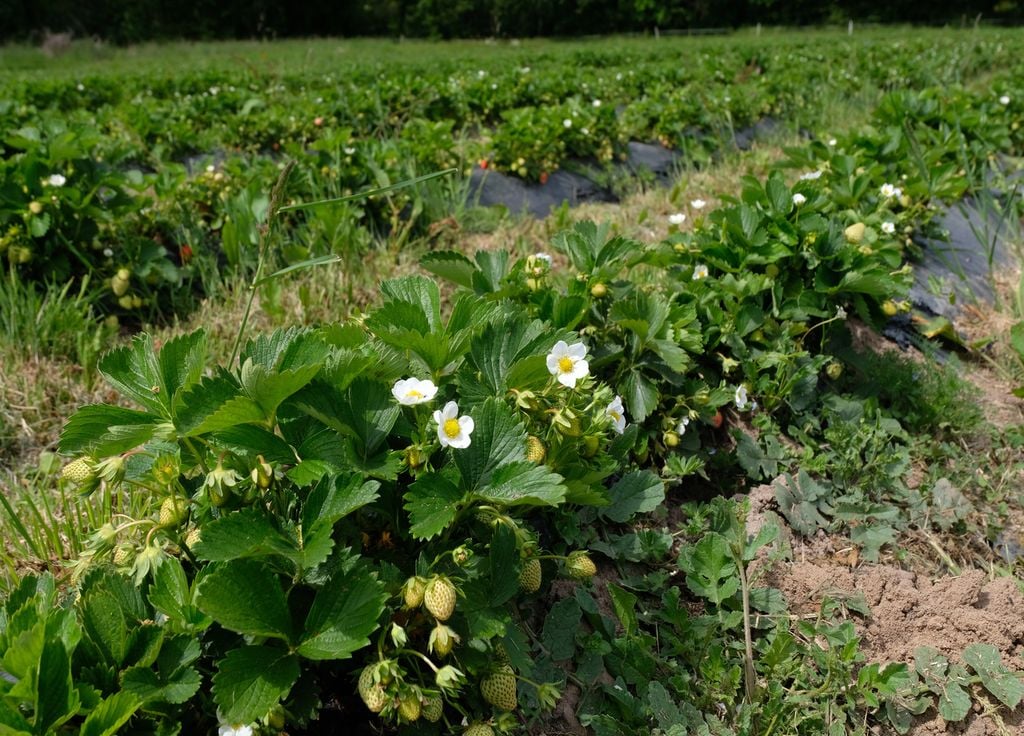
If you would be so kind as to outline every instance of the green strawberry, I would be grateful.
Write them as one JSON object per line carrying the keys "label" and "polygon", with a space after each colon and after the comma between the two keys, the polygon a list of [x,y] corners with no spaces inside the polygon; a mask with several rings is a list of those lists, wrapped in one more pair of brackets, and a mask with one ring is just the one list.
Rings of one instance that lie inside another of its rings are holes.
{"label": "green strawberry", "polygon": [[159,525],[164,528],[176,527],[184,520],[187,512],[187,505],[183,500],[177,497],[168,497],[163,502],[160,509],[159,520]]}
{"label": "green strawberry", "polygon": [[483,678],[480,685],[481,694],[487,702],[502,710],[509,711],[513,710],[518,706],[516,678],[512,667],[508,665],[502,665],[499,669]]}
{"label": "green strawberry", "polygon": [[595,564],[585,551],[575,551],[569,555],[566,561],[566,569],[571,577],[582,580],[593,577],[597,572],[597,568]]}
{"label": "green strawberry", "polygon": [[124,543],[117,546],[114,553],[113,560],[114,565],[118,567],[125,567],[131,564],[135,557],[136,551],[133,544]]}
{"label": "green strawberry", "polygon": [[535,436],[531,435],[527,437],[526,459],[530,462],[536,464],[540,464],[545,460],[547,450],[542,440]]}
{"label": "green strawberry", "polygon": [[443,702],[441,698],[436,696],[425,698],[422,705],[422,717],[428,721],[434,723],[439,721],[443,715]]}
{"label": "green strawberry", "polygon": [[79,457],[71,462],[62,469],[62,478],[69,480],[74,484],[79,485],[91,480],[95,477],[95,472],[92,459],[87,457]]}
{"label": "green strawberry", "polygon": [[531,558],[524,561],[518,579],[519,585],[522,591],[528,593],[533,593],[538,591],[541,585],[542,579],[541,561],[535,558]]}
{"label": "green strawberry", "polygon": [[371,712],[379,714],[388,702],[388,697],[379,683],[374,682],[374,671],[377,665],[369,665],[363,669],[359,678],[358,689],[361,698]]}
{"label": "green strawberry", "polygon": [[419,576],[409,577],[404,584],[402,590],[405,607],[411,610],[419,607],[423,604],[425,590],[427,581],[423,578]]}
{"label": "green strawberry", "polygon": [[422,705],[418,694],[411,690],[407,690],[399,697],[398,711],[400,719],[404,722],[409,723],[415,722],[420,718],[422,711]]}
{"label": "green strawberry", "polygon": [[429,612],[440,621],[445,621],[451,616],[455,609],[457,594],[456,589],[449,579],[443,576],[435,576],[428,583],[424,592],[424,604]]}
{"label": "green strawberry", "polygon": [[496,736],[494,731],[488,724],[477,722],[472,724],[463,732],[463,736]]}

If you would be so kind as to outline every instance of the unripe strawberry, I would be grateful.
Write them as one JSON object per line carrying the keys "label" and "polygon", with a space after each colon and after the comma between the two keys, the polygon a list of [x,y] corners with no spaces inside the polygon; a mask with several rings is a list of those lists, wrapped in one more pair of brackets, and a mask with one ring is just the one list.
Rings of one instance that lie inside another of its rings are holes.
{"label": "unripe strawberry", "polygon": [[843,373],[843,367],[841,363],[833,362],[827,366],[826,371],[829,378],[836,381]]}
{"label": "unripe strawberry", "polygon": [[120,268],[116,273],[115,277],[121,280],[126,282],[130,280],[131,276],[131,271],[127,268]]}
{"label": "unripe strawberry", "polygon": [[886,300],[881,306],[882,311],[886,316],[891,317],[895,316],[899,312],[899,308],[893,300]]}
{"label": "unripe strawberry", "polygon": [[463,732],[463,736],[496,736],[494,731],[488,724],[477,722],[472,724]]}
{"label": "unripe strawberry", "polygon": [[428,648],[441,658],[447,657],[451,652],[455,644],[459,642],[460,638],[454,630],[444,624],[439,622],[430,634],[428,642]]}
{"label": "unripe strawberry", "polygon": [[271,728],[277,731],[281,731],[286,726],[286,718],[284,710],[279,704],[273,708],[266,716],[267,725]]}
{"label": "unripe strawberry", "polygon": [[197,527],[190,530],[186,536],[185,541],[186,546],[191,548],[200,543],[202,538],[201,529]]}
{"label": "unripe strawberry", "polygon": [[863,239],[866,228],[865,223],[856,223],[849,226],[844,230],[844,234],[847,241],[852,244],[859,244]]}
{"label": "unripe strawberry", "polygon": [[361,698],[369,710],[374,713],[380,713],[383,708],[387,704],[388,698],[380,684],[375,682],[373,676],[376,665],[369,665],[363,669],[359,679],[358,690]]}
{"label": "unripe strawberry", "polygon": [[604,297],[608,295],[608,290],[606,286],[602,283],[595,283],[591,288],[590,292],[593,297],[599,299]]}
{"label": "unripe strawberry", "polygon": [[77,485],[82,484],[95,478],[95,472],[92,459],[87,457],[79,457],[64,467],[61,474],[64,479],[68,480]]}
{"label": "unripe strawberry", "polygon": [[526,459],[535,464],[540,464],[544,462],[547,450],[542,440],[535,436],[531,435],[527,437]]}
{"label": "unripe strawberry", "polygon": [[32,214],[36,215],[40,214],[43,210],[43,204],[38,201],[31,201],[28,206],[29,210]]}
{"label": "unripe strawberry", "polygon": [[586,435],[583,439],[582,455],[586,458],[592,458],[598,451],[600,442],[598,437],[594,435]]}
{"label": "unripe strawberry", "polygon": [[585,551],[575,551],[569,555],[566,561],[566,568],[569,574],[574,578],[581,580],[591,578],[598,572],[595,564]]}
{"label": "unripe strawberry", "polygon": [[111,279],[110,284],[111,289],[115,296],[119,297],[123,297],[126,293],[129,287],[129,281],[121,279],[116,276]]}
{"label": "unripe strawberry", "polygon": [[159,520],[159,525],[164,528],[176,527],[184,520],[187,510],[187,505],[183,500],[177,497],[168,497],[163,502],[160,509]]}
{"label": "unripe strawberry", "polygon": [[767,276],[774,278],[778,276],[780,272],[779,268],[776,264],[772,263],[767,265],[765,271]]}
{"label": "unripe strawberry", "polygon": [[518,579],[519,586],[523,592],[529,593],[533,593],[538,591],[541,585],[542,579],[542,571],[540,559],[532,558],[524,561]]}
{"label": "unripe strawberry", "polygon": [[430,722],[437,722],[443,717],[443,702],[441,698],[434,696],[425,698],[422,704],[422,717]]}
{"label": "unripe strawberry", "polygon": [[124,309],[131,309],[133,303],[132,298],[128,295],[122,295],[118,300],[118,305]]}
{"label": "unripe strawberry", "polygon": [[481,694],[486,701],[501,710],[510,711],[515,709],[518,705],[516,679],[513,668],[508,665],[502,665],[499,669],[483,678],[480,685]]}
{"label": "unripe strawberry", "polygon": [[136,554],[135,545],[124,543],[117,546],[113,556],[113,562],[116,567],[128,567],[134,560]]}
{"label": "unripe strawberry", "polygon": [[409,577],[405,583],[402,590],[405,607],[411,610],[420,607],[423,602],[425,589],[427,582],[425,579],[419,576]]}
{"label": "unripe strawberry", "polygon": [[422,707],[419,696],[414,691],[410,690],[404,692],[399,698],[398,713],[400,718],[403,722],[410,723],[417,721],[421,717]]}
{"label": "unripe strawberry", "polygon": [[455,587],[445,576],[435,576],[428,583],[424,592],[424,604],[429,612],[440,621],[445,621],[451,616],[455,609],[457,594]]}
{"label": "unripe strawberry", "polygon": [[674,431],[664,432],[663,439],[665,446],[671,448],[677,447],[680,443],[680,436]]}

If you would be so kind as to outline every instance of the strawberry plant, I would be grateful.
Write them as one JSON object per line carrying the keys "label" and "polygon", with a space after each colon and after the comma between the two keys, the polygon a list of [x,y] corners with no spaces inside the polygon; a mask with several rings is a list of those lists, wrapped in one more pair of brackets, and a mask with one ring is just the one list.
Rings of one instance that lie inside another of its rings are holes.
{"label": "strawberry plant", "polygon": [[248,341],[234,366],[208,371],[203,332],[177,338],[157,350],[145,335],[102,358],[99,369],[108,382],[140,408],[89,405],[68,420],[61,449],[76,456],[64,477],[86,493],[101,483],[144,489],[153,495],[152,515],[119,523],[97,539],[75,572],[84,581],[103,564],[115,564],[144,589],[171,574],[188,605],[162,606],[166,626],[198,635],[212,667],[213,709],[194,714],[212,723],[268,723],[278,708],[289,722],[304,723],[330,679],[358,671],[358,692],[369,710],[394,723],[459,720],[465,714],[508,727],[501,713],[517,709],[517,683],[529,684],[549,707],[556,696],[555,686],[534,681],[514,612],[520,586],[516,570],[540,587],[540,559],[563,560],[566,576],[586,580],[597,568],[582,550],[543,553],[528,517],[533,509],[612,503],[623,520],[640,507],[618,496],[631,484],[652,482],[642,474],[625,473],[609,491],[604,480],[621,469],[624,445],[606,406],[615,398],[578,363],[572,380],[546,367],[570,333],[465,294],[442,316],[438,286],[415,276],[383,283],[384,302],[358,323],[277,332]]}

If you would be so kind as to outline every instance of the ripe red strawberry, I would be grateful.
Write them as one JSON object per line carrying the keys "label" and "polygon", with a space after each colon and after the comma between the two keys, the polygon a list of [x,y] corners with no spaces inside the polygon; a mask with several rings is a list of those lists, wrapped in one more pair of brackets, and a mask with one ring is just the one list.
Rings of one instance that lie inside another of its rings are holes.
{"label": "ripe red strawberry", "polygon": [[379,683],[374,682],[374,676],[375,665],[369,665],[363,669],[359,679],[358,690],[361,698],[371,712],[376,713],[380,713],[388,701],[388,697]]}
{"label": "ripe red strawberry", "polygon": [[449,579],[443,576],[435,576],[428,583],[424,592],[424,605],[433,616],[440,621],[446,621],[454,612],[457,596],[457,591]]}
{"label": "ripe red strawberry", "polygon": [[518,579],[519,585],[522,591],[528,593],[533,593],[538,591],[541,585],[542,579],[541,561],[535,558],[531,558],[524,561]]}
{"label": "ripe red strawberry", "polygon": [[598,572],[595,564],[585,551],[575,551],[569,555],[566,561],[566,568],[570,576],[581,580],[591,578]]}
{"label": "ripe red strawberry", "polygon": [[502,665],[499,669],[483,678],[480,685],[481,694],[486,701],[501,710],[508,711],[514,710],[518,705],[516,679],[513,668],[508,665]]}

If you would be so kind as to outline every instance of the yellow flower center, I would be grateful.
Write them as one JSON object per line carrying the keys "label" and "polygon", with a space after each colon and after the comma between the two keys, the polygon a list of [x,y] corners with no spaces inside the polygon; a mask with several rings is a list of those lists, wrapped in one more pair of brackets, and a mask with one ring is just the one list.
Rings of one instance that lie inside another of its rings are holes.
{"label": "yellow flower center", "polygon": [[561,357],[558,362],[558,366],[561,373],[571,373],[574,367],[574,363],[571,358],[567,357]]}
{"label": "yellow flower center", "polygon": [[443,425],[443,432],[451,439],[458,437],[461,431],[460,425],[457,419],[453,418],[454,419],[447,419]]}
{"label": "yellow flower center", "polygon": [[424,394],[419,391],[415,389],[410,389],[407,393],[407,398],[423,398]]}
{"label": "yellow flower center", "polygon": [[614,411],[609,411],[609,414],[614,421],[618,422],[622,417],[618,412]]}

